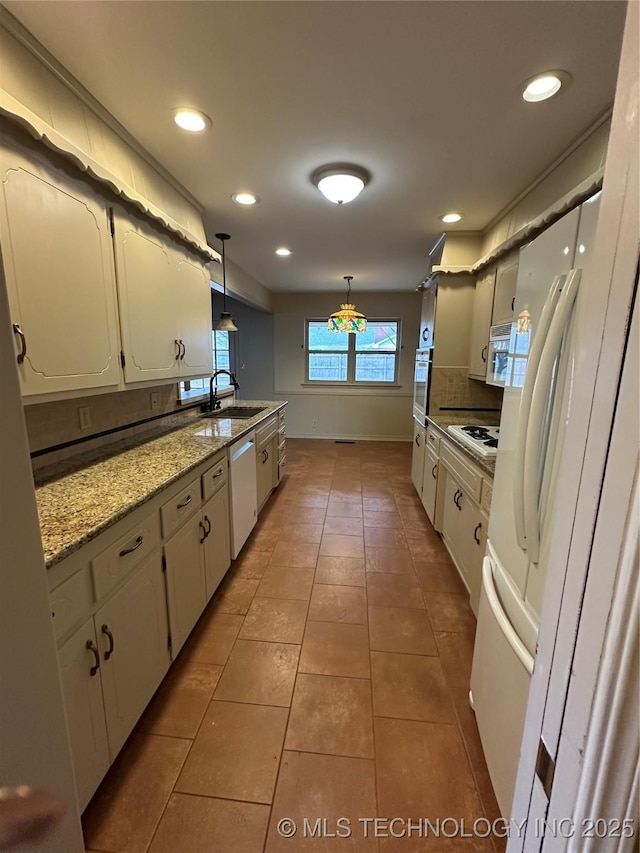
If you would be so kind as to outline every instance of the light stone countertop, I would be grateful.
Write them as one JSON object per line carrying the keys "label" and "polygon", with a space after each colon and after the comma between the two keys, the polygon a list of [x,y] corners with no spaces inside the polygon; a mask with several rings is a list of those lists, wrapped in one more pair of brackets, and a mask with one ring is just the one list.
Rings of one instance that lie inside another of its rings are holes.
{"label": "light stone countertop", "polygon": [[[161,428],[163,434],[142,443],[125,439],[121,443],[110,445],[107,451],[88,465],[37,487],[36,496],[45,561],[47,569],[61,561],[206,460],[218,453],[285,405],[287,401],[235,401],[234,406],[264,407],[265,411],[249,419],[192,417],[187,424],[167,433],[167,427]],[[183,420],[185,415],[176,415]]]}
{"label": "light stone countertop", "polygon": [[[495,472],[495,457],[486,457],[474,452],[472,448],[462,442],[453,434],[448,431],[447,427],[451,425],[491,425],[486,418],[480,419],[471,415],[464,416],[448,415],[427,415],[428,424],[433,426],[449,441],[459,450],[472,460],[482,471],[493,479]],[[493,423],[499,420],[499,413],[495,413]]]}

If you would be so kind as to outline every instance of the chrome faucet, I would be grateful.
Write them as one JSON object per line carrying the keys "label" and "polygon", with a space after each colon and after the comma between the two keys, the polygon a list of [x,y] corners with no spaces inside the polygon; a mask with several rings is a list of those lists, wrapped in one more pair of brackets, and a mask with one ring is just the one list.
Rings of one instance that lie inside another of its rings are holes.
{"label": "chrome faucet", "polygon": [[221,409],[221,400],[218,399],[215,387],[215,381],[217,376],[221,374],[225,374],[229,376],[232,382],[234,389],[239,390],[240,386],[236,379],[235,375],[231,372],[225,369],[221,369],[214,372],[210,380],[210,385],[209,406],[208,411],[215,411]]}

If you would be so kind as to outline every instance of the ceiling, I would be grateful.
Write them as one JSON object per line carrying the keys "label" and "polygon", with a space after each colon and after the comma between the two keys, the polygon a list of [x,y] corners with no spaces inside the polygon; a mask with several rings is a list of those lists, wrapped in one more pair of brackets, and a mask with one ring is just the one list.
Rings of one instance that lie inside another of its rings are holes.
{"label": "ceiling", "polygon": [[[529,0],[411,1],[262,2],[83,0],[5,0],[4,5],[202,204],[209,244],[220,249],[215,232],[229,231],[228,257],[273,291],[343,289],[343,275],[353,275],[355,290],[413,290],[428,269],[428,254],[443,228],[438,216],[452,209],[465,213],[458,230],[482,229],[598,116],[612,103],[624,20],[625,3]],[[353,203],[339,207],[324,200],[309,178],[318,166],[339,161],[354,162],[371,171],[371,182]],[[520,96],[522,82],[542,71],[565,70],[572,76],[571,85],[550,101],[527,105]],[[181,106],[197,108],[212,118],[212,128],[201,134],[187,134],[172,123],[172,110]],[[229,197],[242,189],[257,194],[262,201],[251,209],[238,206]],[[282,260],[273,251],[283,244],[294,254]]]}

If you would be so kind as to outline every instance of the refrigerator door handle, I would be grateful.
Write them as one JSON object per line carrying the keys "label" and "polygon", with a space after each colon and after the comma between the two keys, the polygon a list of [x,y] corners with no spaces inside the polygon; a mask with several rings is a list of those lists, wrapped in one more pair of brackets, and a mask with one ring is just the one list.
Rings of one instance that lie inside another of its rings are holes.
{"label": "refrigerator door handle", "polygon": [[530,561],[537,564],[539,559],[540,531],[538,497],[542,460],[540,447],[549,395],[553,379],[554,366],[561,349],[564,336],[570,322],[581,279],[581,269],[574,269],[569,272],[562,289],[543,349],[535,381],[531,403],[526,445],[524,449],[523,481],[524,513],[527,551]]}
{"label": "refrigerator door handle", "polygon": [[545,343],[559,297],[561,288],[566,278],[564,274],[555,277],[542,310],[538,328],[535,332],[530,348],[524,385],[522,391],[518,416],[515,441],[513,482],[514,490],[514,512],[517,541],[522,550],[527,550],[527,533],[525,523],[524,468],[525,450],[529,443],[528,430],[533,393]]}
{"label": "refrigerator door handle", "polygon": [[518,635],[505,613],[500,602],[494,583],[491,562],[486,555],[483,559],[482,576],[483,586],[489,606],[502,633],[512,649],[530,676],[533,671],[534,659]]}

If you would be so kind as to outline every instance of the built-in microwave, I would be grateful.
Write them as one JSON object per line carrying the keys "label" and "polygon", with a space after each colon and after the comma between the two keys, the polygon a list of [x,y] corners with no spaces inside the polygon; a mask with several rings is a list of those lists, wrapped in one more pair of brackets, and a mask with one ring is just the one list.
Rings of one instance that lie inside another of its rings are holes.
{"label": "built-in microwave", "polygon": [[490,329],[486,383],[497,386],[504,387],[506,383],[508,366],[509,343],[512,324],[510,322],[492,326]]}
{"label": "built-in microwave", "polygon": [[420,423],[424,425],[428,411],[433,353],[433,349],[416,350],[414,381],[413,415]]}

